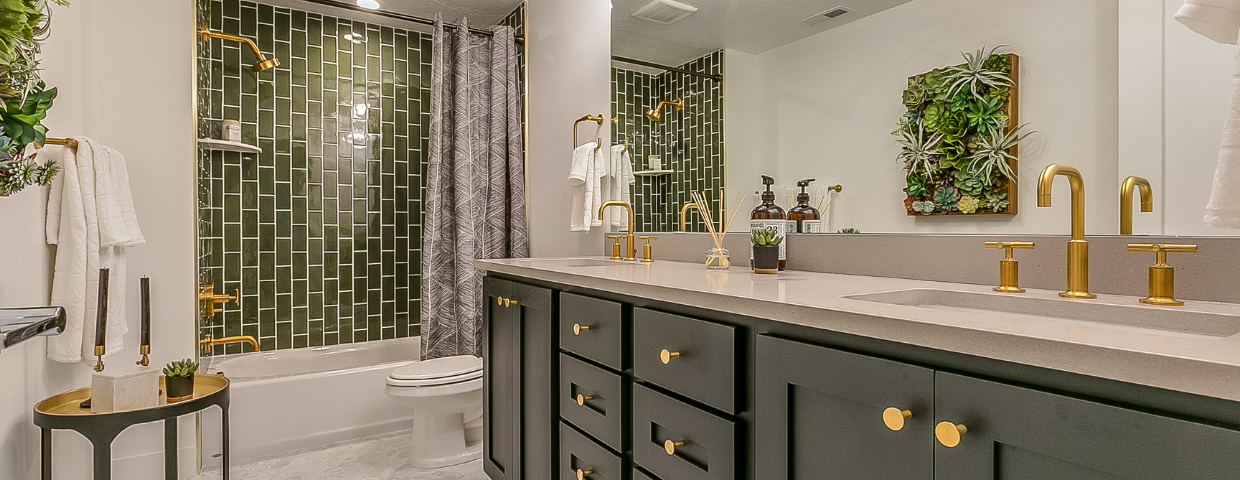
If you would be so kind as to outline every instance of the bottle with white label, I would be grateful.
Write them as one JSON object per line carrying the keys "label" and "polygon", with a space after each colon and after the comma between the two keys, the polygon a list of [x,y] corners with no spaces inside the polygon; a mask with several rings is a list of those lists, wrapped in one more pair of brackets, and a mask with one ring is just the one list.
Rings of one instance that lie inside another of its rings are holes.
{"label": "bottle with white label", "polygon": [[789,211],[788,218],[795,223],[796,233],[822,233],[822,224],[820,212],[809,204],[810,196],[806,191],[810,183],[816,179],[804,179],[797,182],[797,185],[801,190],[797,197],[797,205]]}
{"label": "bottle with white label", "polygon": [[[782,271],[786,268],[786,236],[788,232],[788,220],[783,209],[775,203],[775,195],[771,188],[774,183],[773,177],[762,175],[762,181],[765,188],[761,195],[762,203],[753,209],[750,222],[751,231],[763,228],[774,228],[779,236],[784,237],[785,241],[779,244],[779,270]],[[752,263],[752,248],[751,250],[751,267]]]}

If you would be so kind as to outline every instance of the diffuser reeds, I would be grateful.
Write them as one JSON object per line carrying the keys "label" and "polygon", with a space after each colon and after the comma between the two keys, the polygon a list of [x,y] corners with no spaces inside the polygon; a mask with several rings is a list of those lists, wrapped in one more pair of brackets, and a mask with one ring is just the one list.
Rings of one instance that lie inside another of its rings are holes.
{"label": "diffuser reeds", "polygon": [[[726,206],[721,205],[717,226],[706,196],[701,192],[692,192],[691,196],[705,224],[715,246],[715,255],[708,255],[706,265],[710,266],[717,254],[719,268],[726,269],[730,267],[730,258],[724,255],[723,242],[724,238],[740,208],[743,193],[738,194],[731,214],[727,216]],[[722,190],[720,190],[720,199],[724,199]]]}

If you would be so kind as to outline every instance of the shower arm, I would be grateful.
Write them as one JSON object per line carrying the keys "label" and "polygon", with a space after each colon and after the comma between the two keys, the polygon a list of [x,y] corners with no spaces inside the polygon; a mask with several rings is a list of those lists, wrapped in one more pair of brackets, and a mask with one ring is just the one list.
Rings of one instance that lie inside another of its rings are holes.
{"label": "shower arm", "polygon": [[251,68],[255,72],[265,70],[279,65],[278,58],[267,59],[259,49],[255,42],[247,37],[219,32],[212,31],[204,26],[196,32],[201,35],[204,42],[209,42],[210,38],[215,38],[223,40],[239,42],[247,45],[253,52],[258,60]]}

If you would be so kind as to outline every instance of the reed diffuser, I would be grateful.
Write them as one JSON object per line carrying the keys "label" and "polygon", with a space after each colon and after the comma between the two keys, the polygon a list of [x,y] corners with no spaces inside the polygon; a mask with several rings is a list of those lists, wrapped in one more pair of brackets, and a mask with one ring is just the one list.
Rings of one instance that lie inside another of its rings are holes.
{"label": "reed diffuser", "polygon": [[[692,192],[691,196],[711,236],[714,246],[707,252],[705,266],[711,270],[728,270],[731,264],[729,251],[723,247],[723,240],[739,209],[743,194],[738,194],[731,214],[727,215],[726,206],[721,206],[717,227],[706,195],[700,192]],[[724,199],[722,190],[720,190],[720,199]]]}

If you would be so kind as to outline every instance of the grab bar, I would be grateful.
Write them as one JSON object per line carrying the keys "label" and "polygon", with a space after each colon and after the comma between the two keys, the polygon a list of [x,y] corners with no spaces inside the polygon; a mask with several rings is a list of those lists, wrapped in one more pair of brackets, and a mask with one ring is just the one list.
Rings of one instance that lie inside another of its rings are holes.
{"label": "grab bar", "polygon": [[58,335],[64,331],[66,322],[66,310],[62,307],[28,307],[26,308],[0,308],[0,352],[32,338],[39,336],[45,336]]}

